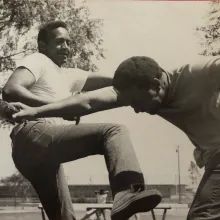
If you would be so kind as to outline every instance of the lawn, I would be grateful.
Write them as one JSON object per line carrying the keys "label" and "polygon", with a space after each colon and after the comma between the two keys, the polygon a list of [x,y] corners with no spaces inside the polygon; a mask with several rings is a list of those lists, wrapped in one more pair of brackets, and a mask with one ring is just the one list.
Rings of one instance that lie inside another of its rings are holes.
{"label": "lawn", "polygon": [[[41,215],[41,213],[37,210],[33,211],[35,212],[14,213],[0,213],[0,219],[3,220],[42,220]],[[189,210],[185,209],[182,209],[180,210],[172,210],[167,212],[167,215],[166,220],[186,220],[187,211]],[[140,214],[140,220],[152,220],[150,213],[145,213],[147,214]],[[81,218],[82,218],[85,213],[85,212],[82,211],[78,211],[76,212],[77,220]],[[158,213],[157,211],[156,215],[157,219],[160,220],[162,219],[162,213],[160,212]],[[133,220],[134,220],[134,218],[130,219]]]}

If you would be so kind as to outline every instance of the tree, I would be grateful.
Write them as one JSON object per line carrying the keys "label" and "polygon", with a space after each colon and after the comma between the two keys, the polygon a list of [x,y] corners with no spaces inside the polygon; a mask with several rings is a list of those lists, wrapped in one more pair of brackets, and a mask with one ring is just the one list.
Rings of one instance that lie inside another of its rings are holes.
{"label": "tree", "polygon": [[69,28],[71,40],[70,57],[67,64],[68,67],[77,67],[85,70],[96,71],[98,67],[94,64],[94,60],[104,58],[104,50],[102,46],[103,41],[101,28],[103,23],[101,19],[91,19],[88,7],[84,4],[76,7],[75,0],[0,0],[0,91],[15,67],[16,61],[20,59],[25,55],[33,52],[37,50],[37,43],[36,39],[38,30],[41,25],[52,20],[62,20],[66,22]]}
{"label": "tree", "polygon": [[[44,0],[40,1],[36,0],[0,0],[0,38],[3,43],[0,50],[0,57],[1,61],[0,72],[14,69],[16,57],[35,51],[37,47],[36,40],[37,29],[43,24],[49,21],[58,19],[66,22],[70,28],[70,35],[72,40],[71,45],[71,56],[75,57],[75,63],[85,70],[90,70],[95,71],[97,67],[92,61],[92,58],[104,58],[102,44],[103,43],[101,30],[102,22],[100,19],[91,19],[89,9],[84,4],[78,7],[76,7],[74,0]],[[69,66],[73,66],[74,64],[72,59],[70,59]]]}
{"label": "tree", "polygon": [[193,189],[197,188],[199,182],[201,177],[201,174],[200,174],[198,166],[192,161],[191,160],[190,165],[188,170],[189,172],[189,177],[191,181],[191,185]]}
{"label": "tree", "polygon": [[197,27],[196,29],[196,33],[200,40],[200,43],[202,47],[202,50],[201,55],[210,55],[214,56],[220,54],[220,2],[218,1],[210,1],[209,5],[210,7],[208,12],[207,15],[205,24]]}
{"label": "tree", "polygon": [[19,172],[16,172],[10,176],[4,178],[0,180],[1,184],[5,185],[5,186],[9,187],[10,191],[13,192],[15,199],[19,196],[22,198],[22,202],[25,202],[27,199],[27,191],[31,186],[30,182],[22,176]]}

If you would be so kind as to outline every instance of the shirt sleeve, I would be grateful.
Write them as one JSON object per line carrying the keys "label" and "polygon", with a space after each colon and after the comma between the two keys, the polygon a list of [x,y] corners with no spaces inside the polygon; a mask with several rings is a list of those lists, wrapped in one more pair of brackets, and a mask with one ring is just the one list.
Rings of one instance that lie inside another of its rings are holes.
{"label": "shirt sleeve", "polygon": [[35,78],[36,82],[39,79],[43,71],[44,62],[44,55],[39,53],[36,53],[29,55],[24,58],[20,61],[18,63],[16,68],[23,67],[27,69],[32,73]]}
{"label": "shirt sleeve", "polygon": [[86,82],[89,75],[89,72],[79,69],[75,69],[71,70],[73,72],[71,73],[70,73],[72,77],[72,82],[70,88],[70,92],[73,93],[79,92],[82,91],[83,88]]}

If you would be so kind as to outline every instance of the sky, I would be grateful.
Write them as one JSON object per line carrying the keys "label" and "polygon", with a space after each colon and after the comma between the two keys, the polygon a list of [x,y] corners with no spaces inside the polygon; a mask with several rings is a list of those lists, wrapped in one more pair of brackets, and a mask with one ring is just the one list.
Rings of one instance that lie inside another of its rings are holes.
{"label": "sky", "polygon": [[[106,50],[106,59],[97,62],[100,72],[107,75],[113,75],[114,71],[123,60],[132,56],[139,55],[150,56],[157,60],[165,69],[176,67],[187,62],[192,62],[198,59],[198,54],[201,48],[195,35],[195,27],[203,23],[203,17],[205,16],[208,6],[208,2],[172,2],[158,1],[154,2],[146,1],[112,1],[102,0],[97,1],[91,0],[86,3],[90,9],[92,18],[102,18],[104,23],[103,30],[104,47]],[[147,183],[152,184],[177,184],[178,165],[176,147],[180,146],[180,163],[181,183],[189,183],[189,174],[188,169],[191,160],[194,160],[192,155],[194,147],[183,132],[164,120],[156,116],[150,116],[145,113],[135,114],[131,108],[123,108],[103,112],[84,117],[81,122],[91,123],[106,122],[124,124],[129,130],[135,150]],[[108,175],[103,156],[93,156],[68,163],[64,165],[68,182],[72,184],[108,184]],[[0,139],[2,143],[2,150],[0,156],[0,177],[8,176],[14,172],[15,168],[11,159],[11,143],[9,137],[9,130],[0,129]],[[81,3],[77,0],[77,4]]]}

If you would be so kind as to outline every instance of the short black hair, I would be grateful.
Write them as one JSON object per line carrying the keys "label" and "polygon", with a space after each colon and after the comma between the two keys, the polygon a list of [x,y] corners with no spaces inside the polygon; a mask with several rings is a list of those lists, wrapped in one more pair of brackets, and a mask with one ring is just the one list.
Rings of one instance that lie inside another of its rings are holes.
{"label": "short black hair", "polygon": [[118,67],[115,72],[113,80],[113,85],[116,89],[120,90],[124,90],[129,88],[135,85],[138,87],[147,88],[153,83],[155,78],[159,79],[162,75],[163,70],[155,60],[149,57],[143,56],[134,56],[122,62]]}
{"label": "short black hair", "polygon": [[49,36],[50,32],[59,27],[62,27],[68,30],[67,28],[67,24],[65,22],[58,20],[56,21],[51,21],[43,25],[40,29],[38,35],[37,40],[38,44],[40,41],[46,43],[48,42],[49,38]]}

